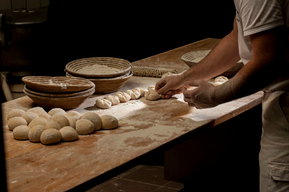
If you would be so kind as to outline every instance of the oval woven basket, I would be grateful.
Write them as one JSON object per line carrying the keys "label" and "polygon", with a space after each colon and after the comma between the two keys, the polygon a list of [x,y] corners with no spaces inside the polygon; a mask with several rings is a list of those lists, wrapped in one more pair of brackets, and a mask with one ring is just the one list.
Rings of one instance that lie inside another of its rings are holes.
{"label": "oval woven basket", "polygon": [[120,76],[125,74],[131,70],[131,63],[128,61],[124,59],[111,57],[90,57],[88,58],[84,58],[75,60],[68,63],[65,67],[65,71],[71,74],[76,76],[87,77],[95,78],[102,77],[113,77]]}

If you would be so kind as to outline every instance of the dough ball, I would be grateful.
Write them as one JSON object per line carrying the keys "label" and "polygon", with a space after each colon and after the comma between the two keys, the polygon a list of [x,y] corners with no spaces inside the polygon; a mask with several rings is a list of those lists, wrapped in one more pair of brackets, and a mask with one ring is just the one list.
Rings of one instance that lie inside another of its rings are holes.
{"label": "dough ball", "polygon": [[41,107],[34,107],[26,111],[28,112],[32,112],[38,114],[38,116],[43,117],[47,119],[51,118],[50,117],[50,115]]}
{"label": "dough ball", "polygon": [[44,128],[46,125],[48,120],[46,118],[42,117],[37,117],[34,119],[28,124],[29,128],[31,128],[37,125],[42,125]]}
{"label": "dough ball", "polygon": [[208,81],[215,86],[221,85],[222,84],[226,82],[227,80],[228,82],[228,78],[224,76],[219,76],[215,78],[214,77],[213,81]]}
{"label": "dough ball", "polygon": [[135,88],[132,90],[136,90],[140,93],[140,97],[142,97],[146,94],[145,93],[147,90],[143,88]]}
{"label": "dough ball", "polygon": [[45,126],[45,129],[57,129],[58,130],[62,128],[60,124],[54,120],[50,119],[52,120],[48,120]]}
{"label": "dough ball", "polygon": [[61,134],[59,130],[55,129],[45,129],[41,134],[40,138],[40,142],[43,144],[47,145],[48,144],[55,144],[60,142],[62,137],[61,138]]}
{"label": "dough ball", "polygon": [[51,117],[51,120],[53,120],[57,122],[61,127],[68,126],[70,125],[69,122],[68,118],[63,114],[58,114],[58,113]]}
{"label": "dough ball", "polygon": [[28,124],[34,119],[38,117],[39,117],[38,114],[31,112],[25,112],[22,116],[27,122]]}
{"label": "dough ball", "polygon": [[21,109],[14,109],[10,110],[7,114],[7,120],[11,119],[11,118],[15,117],[19,116],[17,117],[22,116],[25,114],[25,111]]}
{"label": "dough ball", "polygon": [[116,95],[119,99],[121,103],[123,103],[129,101],[131,99],[130,95],[124,92],[120,92],[116,93]]}
{"label": "dough ball", "polygon": [[133,91],[131,90],[127,90],[123,92],[126,93],[131,97],[131,96],[133,93]]}
{"label": "dough ball", "polygon": [[68,118],[70,126],[74,128],[75,128],[76,121],[79,119],[80,119],[81,115],[82,114],[76,111],[70,111],[66,113],[66,117]]}
{"label": "dough ball", "polygon": [[118,127],[119,126],[118,119],[115,117],[111,115],[103,115],[102,117],[101,115],[102,125],[102,129],[113,129]]}
{"label": "dough ball", "polygon": [[126,90],[125,93],[128,93],[126,94],[130,95],[132,101],[133,100],[139,99],[140,95],[140,93],[136,91],[130,90]]}
{"label": "dough ball", "polygon": [[98,130],[101,129],[102,125],[102,122],[100,116],[95,112],[90,111],[86,112],[82,115],[80,119],[86,119],[91,121],[94,125],[94,130]]}
{"label": "dough ball", "polygon": [[56,114],[66,114],[66,111],[64,109],[60,108],[52,108],[49,112],[48,110],[48,114],[51,116],[55,115]]}
{"label": "dough ball", "polygon": [[80,119],[76,121],[76,130],[78,134],[82,135],[86,135],[94,132],[95,128],[94,129],[94,125],[90,120],[86,119]]}
{"label": "dough ball", "polygon": [[169,72],[164,73],[161,77],[162,79],[166,77],[174,74],[175,73]]}
{"label": "dough ball", "polygon": [[77,131],[72,127],[70,126],[66,126],[64,127],[59,130],[61,134],[62,140],[65,141],[71,141],[78,140],[79,138]]}
{"label": "dough ball", "polygon": [[45,130],[45,126],[43,125],[37,124],[39,125],[32,126],[34,127],[29,128],[28,135],[29,141],[34,142],[40,142],[40,137],[43,131]]}
{"label": "dough ball", "polygon": [[120,103],[120,101],[118,97],[114,95],[108,95],[103,98],[111,102],[113,104],[111,105],[116,105]]}
{"label": "dough ball", "polygon": [[70,110],[72,111],[68,111],[66,114],[66,116],[72,117],[79,118],[81,117],[81,113],[78,112],[78,111]]}
{"label": "dough ball", "polygon": [[26,125],[22,125],[15,127],[13,130],[13,135],[14,139],[19,140],[28,140],[28,135],[29,127]]}
{"label": "dough ball", "polygon": [[22,117],[16,116],[17,117],[13,117],[8,120],[7,124],[10,131],[13,131],[14,128],[21,125],[27,125],[27,121]]}
{"label": "dough ball", "polygon": [[109,100],[103,99],[96,99],[95,106],[102,109],[107,109],[111,107],[112,105],[112,104]]}
{"label": "dough ball", "polygon": [[133,98],[131,99],[138,99],[142,96],[141,95],[140,89],[136,88],[134,89],[132,89],[132,90],[134,94]]}
{"label": "dough ball", "polygon": [[152,86],[147,88],[149,89],[148,90],[145,94],[145,99],[148,100],[152,101],[160,99],[161,97],[156,91],[154,87]]}

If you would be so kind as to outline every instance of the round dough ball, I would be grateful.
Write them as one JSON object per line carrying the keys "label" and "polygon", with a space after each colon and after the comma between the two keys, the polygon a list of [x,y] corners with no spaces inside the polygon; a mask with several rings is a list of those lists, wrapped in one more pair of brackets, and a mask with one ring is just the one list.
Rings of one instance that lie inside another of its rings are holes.
{"label": "round dough ball", "polygon": [[160,99],[161,97],[156,91],[154,87],[148,87],[148,90],[145,94],[145,99],[148,100],[152,101]]}
{"label": "round dough ball", "polygon": [[113,104],[111,105],[116,105],[120,103],[120,102],[119,98],[115,95],[107,95],[109,96],[105,96],[104,99],[108,100]]}
{"label": "round dough ball", "polygon": [[22,125],[15,127],[13,130],[13,135],[14,139],[19,140],[28,140],[28,135],[29,127],[26,125]]}
{"label": "round dough ball", "polygon": [[51,120],[53,120],[57,122],[61,127],[68,126],[70,125],[69,122],[68,118],[63,114],[58,114],[58,113],[51,117]]}
{"label": "round dough ball", "polygon": [[30,128],[29,127],[28,136],[29,140],[32,142],[40,142],[40,137],[42,133],[45,129],[44,125],[39,124],[34,126]]}
{"label": "round dough ball", "polygon": [[105,99],[101,98],[103,99],[96,99],[95,106],[102,109],[107,109],[111,107],[112,105],[112,104],[109,100]]}
{"label": "round dough ball", "polygon": [[47,145],[48,144],[55,144],[60,142],[62,137],[61,138],[61,134],[59,130],[55,129],[45,129],[41,134],[40,138],[40,142],[43,144]]}
{"label": "round dough ball", "polygon": [[95,128],[94,129],[94,125],[90,120],[86,119],[80,119],[76,121],[76,130],[78,134],[82,135],[86,135],[94,132]]}
{"label": "round dough ball", "polygon": [[90,111],[86,112],[82,115],[80,119],[86,119],[91,121],[94,125],[94,130],[98,130],[101,129],[102,125],[102,122],[100,116],[95,112]]}
{"label": "round dough ball", "polygon": [[217,77],[216,77],[212,83],[214,86],[217,86],[222,84],[228,81],[228,78],[224,76],[219,76]]}
{"label": "round dough ball", "polygon": [[61,108],[52,108],[52,110],[51,108],[49,112],[48,110],[48,114],[51,116],[55,115],[56,114],[66,114],[66,111]]}
{"label": "round dough ball", "polygon": [[38,114],[31,112],[25,112],[22,116],[27,122],[28,124],[34,119],[38,117],[39,117]]}
{"label": "round dough ball", "polygon": [[113,129],[118,127],[119,126],[118,119],[115,117],[111,115],[103,115],[102,117],[101,115],[102,125],[102,129]]}
{"label": "round dough ball", "polygon": [[10,131],[11,131],[16,127],[20,125],[27,125],[27,121],[22,117],[16,116],[17,117],[13,117],[8,120],[7,124]]}
{"label": "round dough ball", "polygon": [[81,117],[81,113],[78,112],[78,111],[70,110],[72,111],[68,111],[66,114],[66,116],[72,117],[79,118]]}
{"label": "round dough ball", "polygon": [[19,116],[17,117],[22,116],[25,114],[25,111],[21,109],[14,109],[10,110],[7,114],[7,120],[11,119],[11,118],[15,117]]}
{"label": "round dough ball", "polygon": [[70,111],[68,112],[67,112],[65,116],[68,118],[70,126],[74,128],[75,128],[76,121],[79,119],[80,119],[81,115],[82,114],[76,111]]}
{"label": "round dough ball", "polygon": [[45,126],[45,129],[57,129],[58,130],[62,128],[59,123],[54,120],[50,119],[52,120],[48,120]]}
{"label": "round dough ball", "polygon": [[77,131],[72,127],[70,126],[66,126],[64,127],[59,130],[61,134],[62,140],[65,141],[71,141],[78,140],[79,138]]}
{"label": "round dough ball", "polygon": [[50,115],[41,107],[34,107],[26,111],[28,112],[32,112],[38,114],[38,116],[43,117],[47,119],[51,118],[50,117]]}
{"label": "round dough ball", "polygon": [[37,125],[42,125],[44,128],[46,125],[48,120],[46,118],[42,117],[37,117],[31,121],[28,125],[29,128],[31,128]]}

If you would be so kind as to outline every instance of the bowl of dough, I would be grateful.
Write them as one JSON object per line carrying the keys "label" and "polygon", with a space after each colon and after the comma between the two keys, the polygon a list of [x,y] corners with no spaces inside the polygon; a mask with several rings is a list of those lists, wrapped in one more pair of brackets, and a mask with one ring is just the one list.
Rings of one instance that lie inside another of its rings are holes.
{"label": "bowl of dough", "polygon": [[204,57],[208,55],[211,50],[212,49],[205,49],[203,50],[194,50],[186,53],[181,56],[181,60],[185,62],[189,67],[191,67],[201,61]]}
{"label": "bowl of dough", "polygon": [[132,66],[130,62],[124,59],[112,57],[88,57],[90,58],[85,58],[74,60],[66,64],[65,68],[66,76],[71,77],[80,77],[85,78],[89,80],[95,84],[95,93],[103,94],[115,92],[119,90],[133,75],[132,70]]}
{"label": "bowl of dough", "polygon": [[21,79],[25,83],[23,91],[27,96],[31,98],[36,105],[47,109],[52,108],[61,108],[66,110],[76,108],[95,92],[95,84],[92,82],[84,78],[78,77],[54,76],[26,76]]}

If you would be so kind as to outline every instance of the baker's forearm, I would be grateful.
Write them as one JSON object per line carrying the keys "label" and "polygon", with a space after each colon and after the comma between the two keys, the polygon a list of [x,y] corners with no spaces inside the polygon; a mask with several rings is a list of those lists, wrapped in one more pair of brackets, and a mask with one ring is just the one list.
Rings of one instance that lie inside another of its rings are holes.
{"label": "baker's forearm", "polygon": [[209,79],[222,73],[226,71],[236,64],[236,62],[240,59],[238,51],[237,35],[235,31],[233,31],[228,35],[221,40],[218,44],[201,62],[194,66],[190,69],[183,73],[185,81],[189,84],[195,81],[200,80]]}

